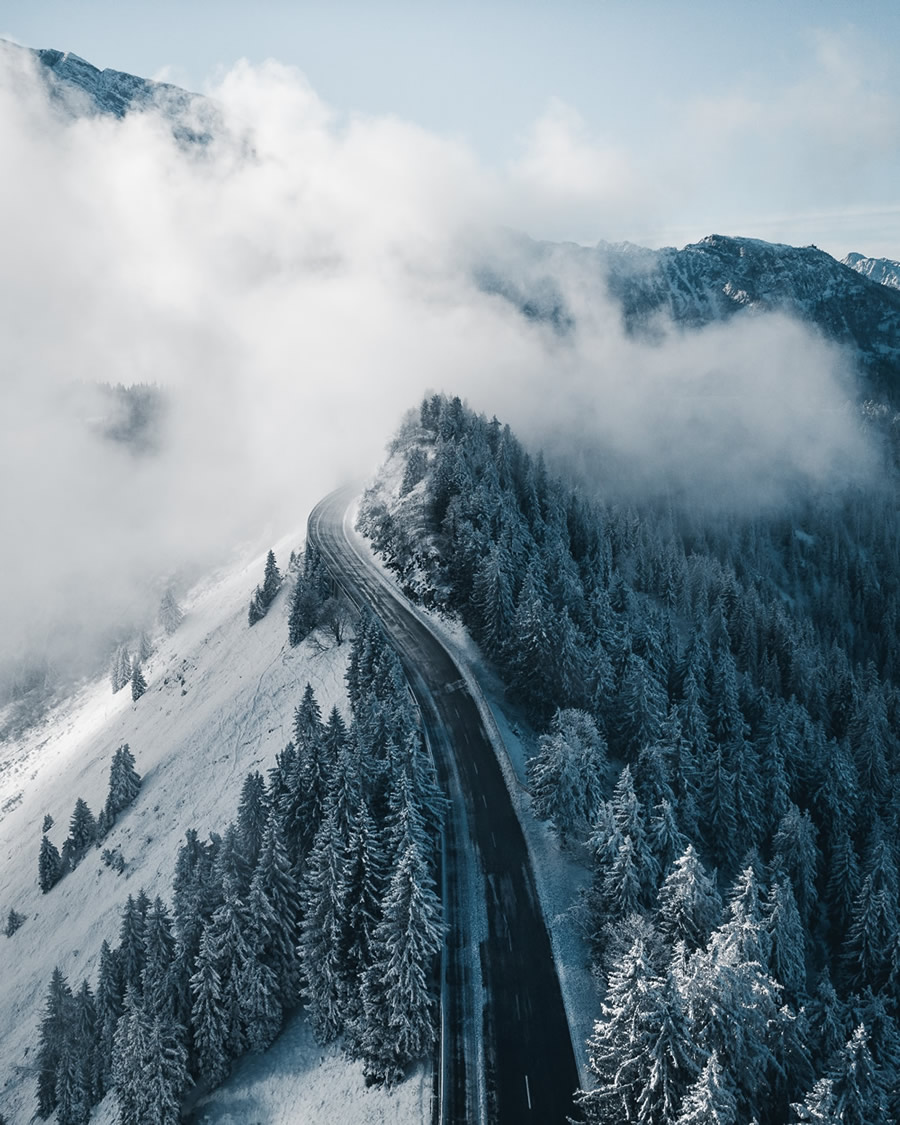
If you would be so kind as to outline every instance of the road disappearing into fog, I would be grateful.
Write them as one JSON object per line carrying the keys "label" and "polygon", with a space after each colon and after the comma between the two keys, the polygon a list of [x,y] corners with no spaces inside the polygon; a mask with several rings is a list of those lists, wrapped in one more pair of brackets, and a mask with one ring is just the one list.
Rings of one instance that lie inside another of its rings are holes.
{"label": "road disappearing into fog", "polygon": [[379,619],[402,660],[419,706],[441,783],[452,802],[444,834],[442,889],[447,934],[443,970],[440,1056],[438,1062],[437,1098],[442,1125],[565,1125],[568,1116],[576,1116],[572,1096],[579,1082],[566,1014],[525,840],[496,756],[478,708],[449,652],[378,570],[346,524],[355,490],[342,489],[321,500],[309,517],[308,538],[317,547],[334,581],[356,605],[368,607]]}

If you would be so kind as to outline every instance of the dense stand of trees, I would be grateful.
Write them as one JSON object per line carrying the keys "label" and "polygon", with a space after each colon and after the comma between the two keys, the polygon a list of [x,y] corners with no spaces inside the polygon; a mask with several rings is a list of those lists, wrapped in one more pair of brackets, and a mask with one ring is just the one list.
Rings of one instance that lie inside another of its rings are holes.
{"label": "dense stand of trees", "polygon": [[[900,535],[893,461],[889,487],[798,497],[789,511],[753,516],[694,510],[672,499],[640,505],[590,499],[555,477],[498,422],[474,415],[457,399],[433,396],[406,422],[393,447],[407,461],[398,497],[376,487],[365,498],[359,523],[413,596],[458,614],[506,679],[510,693],[547,732],[529,769],[535,813],[550,820],[563,841],[586,841],[594,874],[584,910],[605,998],[588,1049],[596,1086],[579,1097],[589,1122],[692,1123],[887,1122],[900,1120],[900,745]],[[867,425],[885,422],[870,410]]]}
{"label": "dense stand of trees", "polygon": [[245,778],[235,821],[205,841],[190,829],[178,854],[170,904],[144,895],[129,896],[122,914],[118,945],[101,948],[98,979],[73,989],[58,968],[51,978],[39,1040],[37,1110],[45,1118],[55,1111],[59,1125],[84,1125],[92,1107],[109,1091],[115,1092],[121,1123],[178,1123],[183,1099],[191,1084],[215,1087],[245,1052],[264,1050],[280,1032],[285,1015],[301,1002],[321,1043],[339,1038],[370,1081],[391,1084],[434,1043],[438,955],[442,945],[441,906],[435,890],[443,802],[398,658],[373,618],[362,618],[352,644],[347,680],[352,719],[349,728],[336,707],[324,720],[309,684],[295,712],[294,734],[266,778],[256,771]]}

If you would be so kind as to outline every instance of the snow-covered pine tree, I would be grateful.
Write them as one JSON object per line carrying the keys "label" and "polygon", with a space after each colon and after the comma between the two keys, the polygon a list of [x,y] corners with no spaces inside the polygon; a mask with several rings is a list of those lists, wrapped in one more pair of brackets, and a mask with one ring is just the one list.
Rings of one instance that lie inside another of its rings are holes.
{"label": "snow-covered pine tree", "polygon": [[171,916],[158,895],[147,912],[144,931],[144,944],[145,952],[142,976],[142,993],[145,1007],[149,1015],[163,1014],[169,1017],[173,1016],[175,1007],[174,985],[172,973],[175,956],[175,940],[172,934]]}
{"label": "snow-covered pine tree", "polygon": [[248,920],[244,905],[238,897],[237,887],[231,878],[226,877],[223,889],[224,902],[214,913],[211,922],[211,937],[214,953],[214,962],[222,985],[222,1010],[225,1027],[224,1051],[229,1060],[238,1059],[247,1047],[245,1000],[242,994],[243,971],[252,954],[247,942]]}
{"label": "snow-covered pine tree", "polygon": [[132,699],[135,703],[147,690],[147,684],[142,671],[140,663],[136,658],[133,666],[131,680]]}
{"label": "snow-covered pine tree", "polygon": [[145,959],[145,947],[146,915],[149,908],[149,902],[142,889],[137,899],[130,894],[123,909],[119,935],[119,945],[117,951],[117,960],[121,983],[123,990],[130,988],[139,998]]}
{"label": "snow-covered pine tree", "polygon": [[37,1055],[37,1115],[44,1119],[48,1118],[56,1107],[58,1101],[57,1090],[57,1076],[61,1058],[73,1015],[73,998],[67,979],[57,966],[53,972],[48,990],[41,1027]]}
{"label": "snow-covered pine tree", "polygon": [[684,942],[689,952],[702,948],[706,943],[711,932],[719,923],[722,905],[715,883],[705,870],[693,846],[689,844],[664,881],[658,895],[657,923],[659,930],[673,946],[679,942]]}
{"label": "snow-covered pine tree", "polygon": [[832,1081],[826,1077],[817,1081],[802,1103],[796,1103],[792,1105],[793,1117],[789,1125],[841,1125],[841,1121],[836,1112]]}
{"label": "snow-covered pine tree", "polygon": [[859,1025],[852,1034],[845,1047],[841,1050],[830,1074],[834,1098],[835,1118],[843,1125],[889,1125],[890,1119],[888,1112],[887,1095],[883,1078],[872,1057],[868,1044],[868,1034],[864,1025]]}
{"label": "snow-covered pine tree", "polygon": [[181,1110],[181,1099],[189,1083],[187,1068],[187,1055],[183,1042],[183,1030],[173,1022],[171,1015],[158,1013],[149,1020],[146,1038],[146,1060],[140,1073],[140,1105],[138,1121],[152,1123],[156,1125],[178,1125],[182,1121]]}
{"label": "snow-covered pine tree", "polygon": [[793,1004],[806,995],[806,946],[805,933],[790,880],[783,877],[775,880],[770,887],[766,908],[766,923],[769,941],[769,967],[773,975],[784,988],[787,997]]}
{"label": "snow-covered pine tree", "polygon": [[69,837],[71,844],[71,853],[76,864],[81,859],[89,847],[97,841],[97,822],[89,807],[82,798],[77,798],[70,822]]}
{"label": "snow-covered pine tree", "polygon": [[135,760],[127,742],[115,751],[110,769],[109,785],[105,808],[107,823],[110,828],[120,812],[124,811],[136,798],[140,789],[141,778],[135,769]]}
{"label": "snow-covered pine tree", "polygon": [[884,831],[877,825],[864,869],[862,883],[855,902],[843,949],[843,963],[848,979],[854,987],[861,988],[868,984],[878,987],[885,982],[891,969],[891,958],[900,928],[900,908],[898,904],[898,873],[892,849],[884,837]]}
{"label": "snow-covered pine tree", "polygon": [[584,832],[594,819],[601,800],[606,766],[606,745],[590,715],[575,709],[558,710],[551,724],[550,733],[540,736],[538,753],[528,761],[528,777],[535,813],[542,819],[549,819],[563,843],[571,832]]}
{"label": "snow-covered pine tree", "polygon": [[672,976],[659,973],[643,939],[638,936],[625,950],[611,970],[601,1015],[588,1042],[589,1065],[596,1082],[595,1089],[580,1092],[577,1099],[590,1125],[617,1125],[625,1120],[655,1125],[673,1121],[685,1091],[698,1071],[690,1027]]}
{"label": "snow-covered pine tree", "polygon": [[158,613],[160,624],[167,634],[171,635],[178,629],[184,618],[184,614],[177,601],[173,588],[169,586],[163,594]]}
{"label": "snow-covered pine tree", "polygon": [[42,893],[47,893],[59,880],[63,873],[61,857],[59,851],[45,833],[42,837],[38,866],[38,880]]}
{"label": "snow-covered pine tree", "polygon": [[391,1084],[399,1079],[408,1063],[424,1054],[431,1046],[435,1038],[434,1015],[436,999],[429,985],[434,963],[443,943],[441,907],[426,865],[412,839],[400,856],[382,905],[382,917],[373,935],[373,964],[365,975],[364,1030],[361,1045],[366,1073],[371,1078]]}
{"label": "snow-covered pine tree", "polygon": [[699,1077],[687,1093],[676,1121],[676,1125],[737,1125],[738,1119],[737,1102],[732,1088],[724,1071],[717,1052],[712,1051]]}
{"label": "snow-covered pine tree", "polygon": [[216,966],[217,954],[211,926],[207,926],[203,931],[196,963],[196,970],[190,980],[190,988],[193,1001],[191,1016],[191,1024],[197,1071],[213,1088],[221,1083],[228,1074],[230,1062],[227,1044],[228,1030],[225,1013],[222,982]]}
{"label": "snow-covered pine tree", "polygon": [[344,1025],[340,991],[342,910],[344,905],[341,898],[342,874],[344,858],[334,807],[328,810],[321,824],[305,870],[301,890],[303,908],[299,944],[302,990],[307,1010],[317,1039],[325,1044],[342,1032]]}
{"label": "snow-covered pine tree", "polygon": [[293,876],[277,813],[273,807],[268,817],[258,860],[251,885],[251,894],[258,893],[264,895],[269,909],[277,921],[268,936],[265,959],[276,974],[278,1000],[284,1008],[290,1008],[297,1002],[299,987],[299,960],[297,949],[299,934],[300,902],[296,881]]}
{"label": "snow-covered pine tree", "polygon": [[236,830],[245,863],[251,871],[256,865],[259,855],[268,816],[268,802],[265,782],[259,770],[247,774],[242,787],[236,822]]}
{"label": "snow-covered pine tree", "polygon": [[248,623],[251,627],[257,623],[265,617],[267,610],[260,587],[256,587],[250,601],[248,611]]}
{"label": "snow-covered pine tree", "polygon": [[116,1027],[123,1010],[124,992],[118,960],[118,952],[111,949],[106,939],[101,946],[96,997],[96,1055],[98,1067],[98,1099],[111,1088]]}

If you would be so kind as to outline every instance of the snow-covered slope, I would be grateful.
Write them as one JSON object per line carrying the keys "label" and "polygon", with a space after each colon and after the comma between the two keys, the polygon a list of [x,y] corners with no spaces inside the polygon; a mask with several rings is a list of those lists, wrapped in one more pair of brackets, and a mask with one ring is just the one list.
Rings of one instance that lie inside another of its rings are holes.
{"label": "snow-covered slope", "polygon": [[873,258],[864,256],[858,253],[853,252],[842,258],[842,264],[848,266],[874,282],[896,289],[900,290],[900,262],[885,258]]}
{"label": "snow-covered slope", "polygon": [[[50,973],[58,964],[74,987],[87,976],[94,987],[101,941],[116,942],[122,905],[141,888],[168,901],[177,849],[187,829],[222,830],[234,816],[243,779],[253,769],[267,770],[290,737],[293,712],[309,680],[325,713],[335,704],[346,707],[343,681],[348,645],[321,650],[308,641],[294,650],[287,643],[287,591],[281,590],[268,615],[251,630],[247,623],[248,597],[264,572],[262,555],[209,578],[195,589],[185,604],[186,618],[174,636],[157,638],[160,647],[144,667],[149,691],[134,704],[127,689],[113,696],[106,679],[88,685],[19,742],[0,744],[0,909],[3,919],[12,907],[27,918],[12,938],[0,937],[4,958],[0,980],[0,1111],[11,1125],[30,1121],[34,1110],[33,1062],[42,1007]],[[428,1084],[421,1070],[391,1094],[365,1087],[360,1067],[347,1063],[336,1049],[316,1047],[302,1016],[295,1018],[269,1052],[239,1065],[233,1078],[204,1105],[202,1113],[211,1122],[320,1122],[340,1120],[346,1124],[422,1121]],[[61,846],[76,797],[83,797],[96,814],[104,805],[111,757],[123,741],[129,743],[144,782],[135,804],[122,815],[102,846],[120,848],[128,866],[122,876],[105,866],[95,848],[45,896],[37,885],[37,858],[44,814],[54,817],[50,838]],[[94,1116],[98,1122],[115,1120],[111,1096]],[[284,562],[299,533],[276,545],[276,554]]]}

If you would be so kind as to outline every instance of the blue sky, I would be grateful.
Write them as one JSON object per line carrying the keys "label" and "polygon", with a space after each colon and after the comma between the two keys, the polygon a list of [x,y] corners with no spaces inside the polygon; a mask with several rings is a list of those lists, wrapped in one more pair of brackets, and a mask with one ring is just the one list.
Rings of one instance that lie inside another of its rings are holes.
{"label": "blue sky", "polygon": [[394,115],[465,143],[488,170],[516,167],[539,185],[540,205],[516,217],[535,235],[590,243],[602,238],[681,244],[713,231],[819,245],[839,255],[851,250],[900,257],[900,6],[887,0],[726,3],[626,2],[454,2],[233,2],[229,0],[149,3],[6,0],[0,11],[0,33],[31,46],[71,49],[99,66],[164,77],[198,90],[206,87],[242,57],[257,65],[270,57],[300,69],[323,100],[343,115]]}

